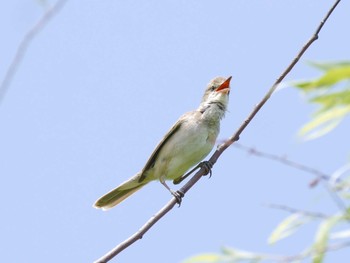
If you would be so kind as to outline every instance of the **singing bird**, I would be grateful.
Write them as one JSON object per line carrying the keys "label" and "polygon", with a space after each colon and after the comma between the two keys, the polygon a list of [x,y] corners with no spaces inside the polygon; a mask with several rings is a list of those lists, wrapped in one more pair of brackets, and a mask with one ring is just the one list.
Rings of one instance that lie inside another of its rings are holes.
{"label": "singing bird", "polygon": [[[208,155],[214,146],[220,129],[220,121],[224,116],[227,109],[229,97],[231,76],[227,78],[221,77],[215,78],[208,84],[198,109],[184,114],[178,120],[158,144],[149,158],[142,170],[110,192],[101,197],[95,202],[94,207],[107,210],[115,206],[140,189],[151,181],[158,180],[177,198],[179,203],[181,202],[181,195],[177,192],[172,191],[164,180],[173,180],[174,185],[180,182],[189,174],[184,175],[186,171],[200,162]],[[209,170],[211,165],[206,163]]]}

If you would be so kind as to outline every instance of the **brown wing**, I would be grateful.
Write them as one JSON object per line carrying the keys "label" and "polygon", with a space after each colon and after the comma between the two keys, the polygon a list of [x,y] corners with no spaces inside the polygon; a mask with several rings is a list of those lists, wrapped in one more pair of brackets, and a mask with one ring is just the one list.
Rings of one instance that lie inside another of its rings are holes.
{"label": "brown wing", "polygon": [[158,155],[163,147],[167,142],[180,128],[184,121],[184,119],[182,116],[172,127],[159,143],[154,150],[144,167],[141,172],[141,175],[138,181],[138,182],[142,182],[145,178],[146,176],[146,172],[154,166],[156,160]]}

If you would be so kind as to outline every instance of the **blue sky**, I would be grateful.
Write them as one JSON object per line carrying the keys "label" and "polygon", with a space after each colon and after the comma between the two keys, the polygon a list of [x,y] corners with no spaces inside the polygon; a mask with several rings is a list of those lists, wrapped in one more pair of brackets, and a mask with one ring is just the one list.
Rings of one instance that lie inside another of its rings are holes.
{"label": "blue sky", "polygon": [[[223,140],[233,133],[314,31],[333,1],[258,0],[246,1],[69,1],[60,12],[31,43],[6,96],[0,106],[0,160],[2,213],[1,224],[2,262],[92,262],[133,233],[170,199],[169,193],[156,181],[112,210],[104,212],[91,208],[96,199],[141,169],[158,142],[180,115],[198,106],[205,86],[215,76],[232,76],[229,111],[222,123],[219,141]],[[338,209],[321,186],[314,189],[307,187],[313,176],[250,155],[235,148],[229,148],[215,165],[211,179],[204,178],[185,196],[181,208],[173,210],[137,243],[122,253],[115,262],[178,262],[197,253],[219,251],[222,245],[248,250],[281,254],[295,254],[312,243],[317,225],[308,226],[291,238],[271,246],[265,242],[271,231],[288,213],[267,208],[262,204],[276,203],[302,209],[334,213]],[[276,93],[242,134],[240,143],[304,163],[330,174],[349,160],[348,122],[344,122],[334,132],[315,141],[303,142],[296,135],[298,129],[308,120],[313,109],[294,88],[286,87]],[[316,41],[286,80],[309,78],[320,74],[306,65],[306,61],[348,60],[350,41],[348,32],[350,2],[342,1]],[[43,9],[37,1],[3,1],[0,11],[0,31],[2,35],[0,73],[2,79],[21,39],[42,15]],[[327,255],[328,262],[338,262],[350,257],[349,249]]]}

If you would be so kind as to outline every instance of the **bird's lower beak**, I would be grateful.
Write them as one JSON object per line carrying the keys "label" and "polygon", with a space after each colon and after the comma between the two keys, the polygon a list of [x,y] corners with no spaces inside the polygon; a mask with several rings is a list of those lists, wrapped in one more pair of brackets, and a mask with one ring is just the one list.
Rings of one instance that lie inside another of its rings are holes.
{"label": "bird's lower beak", "polygon": [[230,81],[232,77],[231,75],[230,77],[225,80],[215,91],[218,92],[228,93],[230,90]]}

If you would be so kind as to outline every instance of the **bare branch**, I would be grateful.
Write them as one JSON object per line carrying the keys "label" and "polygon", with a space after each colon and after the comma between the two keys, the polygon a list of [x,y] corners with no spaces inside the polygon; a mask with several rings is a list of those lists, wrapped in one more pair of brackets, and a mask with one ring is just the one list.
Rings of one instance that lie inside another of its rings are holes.
{"label": "bare branch", "polygon": [[337,192],[332,189],[329,183],[331,176],[328,175],[316,169],[290,160],[285,157],[283,157],[276,155],[256,150],[255,148],[248,147],[238,143],[233,144],[237,148],[242,149],[253,155],[264,158],[279,162],[283,164],[315,175],[317,177],[309,184],[311,188],[315,186],[323,179],[323,184],[328,194],[341,211],[347,212],[347,207],[340,197],[339,197]]}
{"label": "bare branch", "polygon": [[40,19],[25,35],[21,41],[18,47],[14,57],[8,68],[3,80],[0,86],[0,106],[7,92],[11,82],[22,60],[29,45],[42,29],[46,26],[53,16],[57,14],[68,0],[58,0],[55,5],[54,5],[46,11]]}
{"label": "bare branch", "polygon": [[256,148],[246,146],[235,142],[234,147],[241,149],[253,155],[264,158],[279,162],[283,164],[294,168],[314,175],[317,177],[310,184],[311,188],[317,185],[320,180],[330,181],[330,176],[316,169],[297,162],[291,160],[285,157],[280,156],[273,154],[254,149]]}
{"label": "bare branch", "polygon": [[315,218],[326,219],[330,217],[330,216],[323,213],[317,212],[309,211],[298,209],[283,205],[275,204],[267,204],[266,206],[270,208],[282,210],[286,211],[290,213],[296,213],[311,217]]}
{"label": "bare branch", "polygon": [[350,242],[348,241],[344,242],[340,242],[328,245],[325,249],[321,251],[317,250],[314,248],[308,250],[308,251],[300,253],[300,254],[289,256],[280,256],[280,257],[277,261],[282,263],[286,263],[300,261],[312,256],[322,254],[320,253],[324,253],[338,250],[350,246]]}
{"label": "bare branch", "polygon": [[[239,139],[240,135],[249,124],[254,117],[271,96],[278,86],[293,68],[305,52],[314,41],[318,39],[318,35],[328,18],[341,0],[337,0],[329,10],[312,36],[301,49],[293,60],[282,73],[275,82],[260,102],[255,106],[253,110],[233,135],[225,142],[219,146],[209,160],[214,165],[222,153],[232,144]],[[94,263],[104,263],[109,261],[119,253],[131,245],[139,239],[141,239],[146,232],[161,218],[175,206],[177,200],[173,197],[170,202],[166,205],[154,216],[138,231],[133,235],[96,261]],[[185,194],[202,176],[206,174],[206,168],[201,168],[180,190]]]}
{"label": "bare branch", "polygon": [[[298,262],[322,253],[330,252],[338,250],[343,248],[350,247],[350,241],[346,241],[344,242],[340,242],[328,245],[326,248],[321,251],[317,250],[313,247],[306,249],[306,250],[294,255],[282,255],[276,254],[256,253],[248,251],[244,251],[236,249],[229,249],[234,253],[232,261],[240,261],[238,260],[244,261],[255,262],[255,261],[259,262],[266,261],[271,262],[271,261],[275,262],[286,263]],[[225,255],[226,262],[229,256]],[[240,257],[240,251],[244,255]]]}

